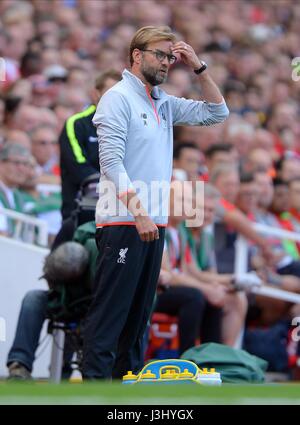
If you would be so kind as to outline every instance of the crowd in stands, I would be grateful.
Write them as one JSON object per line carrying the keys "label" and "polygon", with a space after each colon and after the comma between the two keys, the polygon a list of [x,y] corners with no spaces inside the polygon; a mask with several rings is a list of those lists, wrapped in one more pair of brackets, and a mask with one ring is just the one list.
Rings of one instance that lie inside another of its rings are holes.
{"label": "crowd in stands", "polygon": [[[59,188],[63,177],[60,150],[67,119],[96,103],[92,94],[99,73],[112,69],[119,73],[128,67],[128,47],[135,30],[144,25],[169,25],[179,38],[192,45],[199,57],[207,62],[211,74],[224,95],[231,115],[225,122],[211,127],[174,127],[174,180],[205,181],[204,200],[204,223],[201,228],[187,229],[184,225],[184,217],[170,217],[165,250],[155,311],[179,316],[180,353],[200,340],[222,342],[234,346],[246,323],[269,327],[283,320],[291,320],[300,310],[299,306],[282,301],[256,297],[247,298],[244,293],[232,291],[235,254],[234,246],[238,235],[242,234],[250,241],[249,270],[255,270],[266,283],[300,294],[300,243],[271,237],[264,237],[253,230],[252,223],[256,222],[298,233],[300,226],[300,82],[293,78],[292,60],[299,55],[300,19],[300,4],[292,0],[209,0],[158,0],[88,0],[1,0],[0,5],[0,56],[5,60],[5,79],[0,84],[0,206],[47,220],[52,241],[61,227],[61,197]],[[161,87],[169,94],[202,100],[201,88],[196,76],[188,70],[182,62],[178,61],[171,68],[167,83]],[[13,221],[0,213],[0,234],[13,235]],[[70,156],[79,157],[75,137],[75,144],[70,141]],[[89,162],[89,153],[82,150],[83,162]],[[92,172],[98,171],[91,161]]]}

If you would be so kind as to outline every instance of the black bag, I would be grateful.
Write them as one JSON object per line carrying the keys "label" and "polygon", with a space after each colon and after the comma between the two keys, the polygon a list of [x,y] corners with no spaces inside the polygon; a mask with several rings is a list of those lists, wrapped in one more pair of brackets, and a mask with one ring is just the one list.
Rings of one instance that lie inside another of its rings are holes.
{"label": "black bag", "polygon": [[244,342],[244,349],[250,353],[266,360],[269,364],[268,371],[279,372],[288,372],[288,356],[287,349],[289,325],[288,321],[281,321],[266,329],[248,329],[245,331]]}

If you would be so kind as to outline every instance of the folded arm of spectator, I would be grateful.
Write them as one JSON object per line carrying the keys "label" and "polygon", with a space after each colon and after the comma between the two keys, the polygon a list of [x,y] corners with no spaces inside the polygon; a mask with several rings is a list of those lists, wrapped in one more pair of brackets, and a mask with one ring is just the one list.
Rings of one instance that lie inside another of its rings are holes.
{"label": "folded arm of spectator", "polygon": [[278,257],[273,253],[271,248],[266,240],[253,229],[252,222],[247,218],[245,214],[236,208],[237,209],[231,210],[226,212],[223,218],[224,222],[228,225],[232,227],[237,231],[243,235],[243,236],[257,244],[261,250],[264,257],[269,265],[276,265],[278,261]]}
{"label": "folded arm of spectator", "polygon": [[192,257],[189,262],[184,261],[183,264],[183,270],[184,270],[189,274],[195,278],[205,283],[213,283],[217,282],[217,283],[225,286],[226,288],[230,289],[234,288],[232,286],[233,278],[233,274],[224,274],[222,275],[216,272],[212,271],[202,271],[196,264]]}
{"label": "folded arm of spectator", "polygon": [[208,302],[217,307],[222,307],[225,305],[227,292],[226,288],[222,285],[217,282],[204,282],[196,278],[190,274],[184,271],[172,270],[167,252],[164,252],[162,263],[162,271],[165,272],[165,271],[169,273],[169,279],[166,286],[183,286],[195,288],[200,290],[204,295],[206,297]]}

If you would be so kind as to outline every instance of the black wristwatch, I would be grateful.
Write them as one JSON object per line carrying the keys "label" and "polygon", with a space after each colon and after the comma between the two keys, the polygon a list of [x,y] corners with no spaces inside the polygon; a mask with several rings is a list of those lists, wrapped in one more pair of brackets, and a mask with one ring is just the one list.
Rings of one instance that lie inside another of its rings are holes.
{"label": "black wristwatch", "polygon": [[198,69],[194,70],[194,73],[198,75],[200,74],[207,69],[208,66],[206,62],[202,61],[201,62],[202,66]]}

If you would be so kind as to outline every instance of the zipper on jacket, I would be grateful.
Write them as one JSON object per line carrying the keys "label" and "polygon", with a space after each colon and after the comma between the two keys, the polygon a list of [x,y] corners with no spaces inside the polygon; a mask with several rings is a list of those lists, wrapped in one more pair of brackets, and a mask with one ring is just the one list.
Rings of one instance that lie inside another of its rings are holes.
{"label": "zipper on jacket", "polygon": [[147,86],[145,87],[147,95],[150,101],[156,116],[158,123],[159,125],[160,123],[160,121],[158,113],[155,107],[155,105],[152,98]]}

